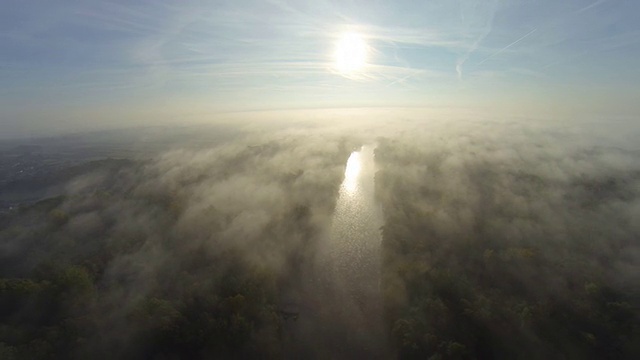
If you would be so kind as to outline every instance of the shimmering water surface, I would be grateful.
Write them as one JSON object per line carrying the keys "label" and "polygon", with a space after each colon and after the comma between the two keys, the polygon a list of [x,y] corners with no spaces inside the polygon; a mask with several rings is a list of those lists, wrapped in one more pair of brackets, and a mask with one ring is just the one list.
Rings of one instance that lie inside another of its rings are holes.
{"label": "shimmering water surface", "polygon": [[344,180],[341,185],[330,232],[318,250],[317,261],[313,269],[304,269],[304,282],[298,294],[292,295],[300,308],[299,320],[287,323],[286,328],[289,338],[288,355],[293,357],[306,356],[313,358],[386,358],[386,337],[383,330],[382,299],[379,286],[381,256],[380,251],[381,239],[380,228],[383,223],[381,208],[375,201],[374,190],[375,163],[374,158],[374,146],[364,146],[358,151],[353,152],[347,161]]}
{"label": "shimmering water surface", "polygon": [[332,228],[327,248],[328,252],[326,260],[330,263],[330,269],[337,286],[359,303],[372,306],[371,302],[380,298],[379,289],[380,267],[380,245],[381,241],[380,228],[383,223],[380,205],[376,203],[374,193],[374,177],[375,173],[374,150],[373,146],[363,146],[360,151],[352,153],[347,163],[344,180],[342,184],[332,224]]}

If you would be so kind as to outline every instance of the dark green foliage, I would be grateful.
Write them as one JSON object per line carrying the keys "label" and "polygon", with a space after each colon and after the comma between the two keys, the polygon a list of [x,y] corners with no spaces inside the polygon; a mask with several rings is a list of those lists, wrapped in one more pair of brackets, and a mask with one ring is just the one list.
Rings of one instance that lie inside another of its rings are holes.
{"label": "dark green foliage", "polygon": [[[347,152],[335,153],[310,149],[305,152],[306,156],[322,166],[307,173],[300,169],[301,160],[281,160],[292,154],[290,147],[303,147],[296,139],[258,147],[231,148],[216,156],[208,152],[196,153],[201,163],[186,164],[187,155],[146,163],[92,162],[91,173],[76,179],[73,184],[81,189],[66,196],[42,201],[0,218],[0,359],[113,359],[282,358],[281,325],[278,306],[279,286],[296,282],[288,278],[298,276],[293,269],[311,255],[320,225],[332,212]],[[254,188],[247,192],[244,187],[228,190],[237,181]],[[282,172],[283,161],[292,168]],[[253,194],[265,190],[255,200]]]}
{"label": "dark green foliage", "polygon": [[[431,154],[424,147],[383,139],[375,154],[381,169],[376,176],[377,192],[385,213],[383,232],[383,281],[388,329],[398,350],[398,357],[406,359],[638,359],[640,339],[640,299],[637,291],[640,284],[624,282],[626,278],[634,279],[633,275],[622,272],[613,265],[626,257],[624,250],[639,245],[630,223],[632,212],[620,206],[620,201],[638,200],[637,186],[640,182],[637,173],[619,174],[620,181],[584,180],[585,174],[576,174],[581,180],[568,180],[566,184],[529,174],[517,163],[501,163],[490,158],[465,161],[465,149],[454,155],[445,152]],[[576,191],[575,182],[598,185],[586,185]],[[618,210],[615,214],[608,212],[608,205]]]}
{"label": "dark green foliage", "polygon": [[[126,358],[183,358],[206,357],[213,354],[225,357],[257,357],[261,354],[277,355],[280,350],[277,334],[280,323],[276,306],[276,279],[272,269],[249,264],[238,254],[231,251],[216,256],[206,248],[199,248],[189,251],[180,247],[179,243],[169,243],[180,256],[171,264],[165,277],[160,270],[160,281],[142,298],[133,302],[112,303],[114,294],[124,290],[131,290],[128,277],[105,277],[114,259],[139,251],[145,238],[118,238],[103,244],[97,243],[95,250],[83,254],[75,242],[59,242],[50,249],[50,254],[56,254],[57,261],[45,260],[22,278],[0,278],[0,354],[5,358],[27,359],[64,358],[74,357],[109,358],[114,355]],[[102,342],[99,337],[100,331],[111,331],[112,319],[105,317],[104,311],[122,314],[119,322],[124,324],[125,337],[105,335],[109,342]],[[292,212],[297,215],[295,221],[304,221],[305,210],[297,206]],[[54,229],[47,237],[57,238]]]}

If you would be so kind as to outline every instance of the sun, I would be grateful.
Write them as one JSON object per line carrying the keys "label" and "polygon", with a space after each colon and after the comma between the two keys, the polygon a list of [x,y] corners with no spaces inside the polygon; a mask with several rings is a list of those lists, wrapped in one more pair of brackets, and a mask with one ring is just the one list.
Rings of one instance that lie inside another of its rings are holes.
{"label": "sun", "polygon": [[343,75],[352,75],[363,70],[367,62],[368,46],[366,42],[362,36],[356,33],[350,32],[342,34],[337,42],[334,55],[335,67],[338,72]]}

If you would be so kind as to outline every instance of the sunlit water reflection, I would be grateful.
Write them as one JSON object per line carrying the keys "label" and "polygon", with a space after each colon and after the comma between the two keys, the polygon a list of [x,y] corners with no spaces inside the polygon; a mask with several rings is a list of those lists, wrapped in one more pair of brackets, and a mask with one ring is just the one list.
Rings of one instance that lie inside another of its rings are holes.
{"label": "sunlit water reflection", "polygon": [[341,186],[341,192],[340,194],[342,199],[345,195],[353,197],[357,195],[358,185],[361,176],[362,164],[363,159],[360,152],[353,152],[350,156],[347,162],[345,171],[344,180]]}
{"label": "sunlit water reflection", "polygon": [[[344,179],[341,185],[329,235],[318,251],[318,263],[314,270],[302,275],[306,280],[299,298],[301,313],[297,322],[287,324],[292,340],[288,355],[293,357],[304,356],[338,359],[345,358],[387,358],[383,327],[382,298],[379,287],[381,262],[380,246],[381,242],[380,228],[383,223],[381,208],[375,201],[374,190],[375,163],[373,146],[363,146],[360,150],[352,153],[347,162]],[[298,345],[298,352],[292,349]]]}
{"label": "sunlit water reflection", "polygon": [[383,224],[381,208],[375,199],[374,179],[375,175],[374,146],[364,146],[357,152],[353,152],[347,162],[344,181],[341,186],[333,221],[328,248],[329,252],[328,260],[334,286],[336,290],[336,299],[340,306],[338,314],[344,322],[350,333],[348,346],[352,348],[352,356],[381,357],[384,352],[382,301],[380,290],[381,251],[380,253],[381,239],[380,228]]}
{"label": "sunlit water reflection", "polygon": [[[380,206],[376,203],[374,193],[374,179],[375,173],[374,150],[373,146],[364,146],[357,152],[353,152],[347,162],[344,181],[341,186],[333,221],[328,249],[330,253],[329,260],[332,264],[332,271],[337,280],[352,288],[357,295],[377,295],[380,266],[380,228],[382,224],[382,216]],[[366,284],[366,294],[363,291]]]}

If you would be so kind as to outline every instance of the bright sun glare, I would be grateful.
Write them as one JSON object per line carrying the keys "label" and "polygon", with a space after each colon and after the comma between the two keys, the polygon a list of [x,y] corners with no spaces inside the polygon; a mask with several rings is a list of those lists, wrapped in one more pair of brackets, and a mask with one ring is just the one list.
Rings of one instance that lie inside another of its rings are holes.
{"label": "bright sun glare", "polygon": [[366,64],[367,58],[368,47],[363,37],[356,33],[349,32],[342,35],[339,39],[336,45],[335,56],[335,67],[342,75],[350,75],[362,70]]}
{"label": "bright sun glare", "polygon": [[345,172],[344,186],[348,194],[353,194],[358,186],[358,178],[360,174],[362,166],[361,160],[361,156],[360,152],[352,152],[350,156],[347,161]]}

